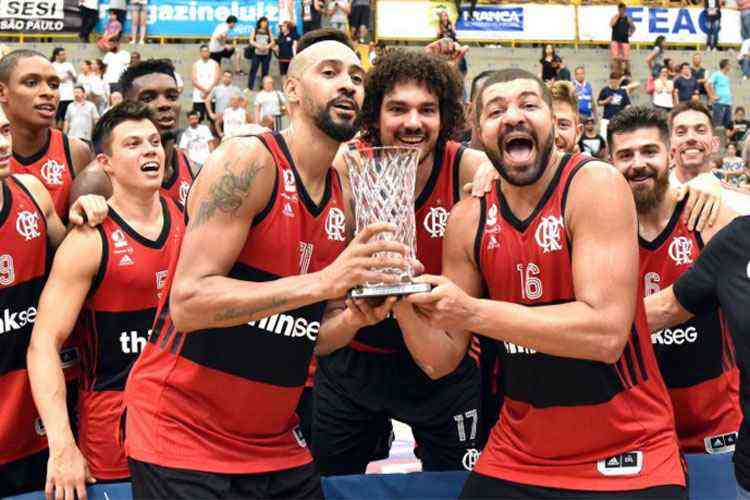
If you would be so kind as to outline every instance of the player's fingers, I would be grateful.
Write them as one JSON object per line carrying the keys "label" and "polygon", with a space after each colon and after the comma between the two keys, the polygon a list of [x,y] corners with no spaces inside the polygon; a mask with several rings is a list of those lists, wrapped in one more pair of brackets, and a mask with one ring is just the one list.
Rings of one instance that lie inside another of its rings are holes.
{"label": "player's fingers", "polygon": [[415,293],[407,296],[406,300],[410,303],[419,306],[429,305],[433,305],[442,297],[432,292],[426,292],[422,293]]}
{"label": "player's fingers", "polygon": [[394,257],[386,255],[380,255],[374,256],[365,259],[364,266],[370,268],[380,269],[385,268],[402,269],[406,269],[408,262],[404,259],[400,257]]}
{"label": "player's fingers", "polygon": [[395,232],[397,229],[395,225],[387,223],[381,222],[379,223],[374,223],[367,226],[359,233],[357,235],[354,239],[357,243],[367,243],[371,238],[377,234],[384,232]]}
{"label": "player's fingers", "polygon": [[351,299],[347,299],[346,303],[347,307],[350,311],[356,318],[357,322],[364,322],[366,318],[358,306],[357,302]]}
{"label": "player's fingers", "polygon": [[44,492],[45,492],[45,500],[51,500],[53,499],[54,491],[54,483],[52,479],[48,473],[47,478],[47,480],[46,480]]}
{"label": "player's fingers", "polygon": [[396,283],[402,280],[398,275],[394,274],[380,272],[374,271],[367,271],[362,274],[362,279],[359,281],[362,283]]}
{"label": "player's fingers", "polygon": [[710,216],[713,211],[715,200],[709,197],[706,201],[698,219],[696,225],[696,230],[700,232],[705,229],[709,220]]}
{"label": "player's fingers", "polygon": [[699,216],[704,207],[706,199],[705,194],[700,194],[697,198],[694,206],[690,213],[690,217],[688,223],[688,230],[694,230]]}
{"label": "player's fingers", "polygon": [[414,283],[427,283],[436,286],[448,282],[448,279],[442,276],[428,274],[424,274],[413,278]]}
{"label": "player's fingers", "polygon": [[474,186],[473,182],[465,183],[462,189],[464,193],[474,195]]}
{"label": "player's fingers", "polygon": [[[85,478],[81,478],[80,480],[76,482],[75,491],[78,497],[78,500],[87,500],[87,492],[86,487]],[[71,496],[71,500],[74,498]]]}
{"label": "player's fingers", "polygon": [[67,480],[64,486],[65,487],[61,489],[63,493],[63,498],[66,500],[75,500],[74,494],[73,493],[74,489],[72,481],[68,480]]}
{"label": "player's fingers", "polygon": [[694,207],[697,200],[698,195],[695,190],[687,189],[686,196],[687,194],[687,201],[685,202],[685,206],[683,212],[684,223],[688,224],[690,215]]}
{"label": "player's fingers", "polygon": [[719,215],[721,211],[722,202],[722,198],[717,198],[714,202],[708,222],[707,227],[709,228],[713,227],[716,223]]}
{"label": "player's fingers", "polygon": [[77,211],[73,210],[71,210],[69,214],[69,220],[72,224],[77,225],[82,225],[85,223],[84,219]]}
{"label": "player's fingers", "polygon": [[359,245],[356,251],[356,255],[361,256],[368,256],[382,252],[390,252],[405,255],[408,253],[409,249],[404,244],[390,240],[379,240],[360,245]]}
{"label": "player's fingers", "polygon": [[424,266],[419,260],[415,259],[411,259],[410,263],[412,268],[412,270],[414,275],[420,275],[425,272],[425,268]]}

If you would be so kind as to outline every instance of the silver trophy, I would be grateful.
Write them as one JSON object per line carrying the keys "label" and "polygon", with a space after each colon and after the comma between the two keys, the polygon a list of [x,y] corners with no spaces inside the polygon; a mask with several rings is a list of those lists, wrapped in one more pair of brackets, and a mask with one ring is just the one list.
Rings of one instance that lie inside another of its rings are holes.
{"label": "silver trophy", "polygon": [[[414,206],[414,194],[419,152],[418,148],[404,147],[385,147],[359,148],[352,145],[344,154],[354,196],[357,234],[370,224],[383,222],[392,224],[397,228],[395,232],[385,232],[377,234],[373,239],[395,240],[407,246],[409,251],[406,257],[410,261],[416,258],[416,228]],[[431,285],[412,283],[413,271],[409,264],[406,269],[392,268],[377,269],[381,272],[398,275],[400,283],[368,283],[349,292],[350,298],[369,298],[411,294],[430,291]]]}

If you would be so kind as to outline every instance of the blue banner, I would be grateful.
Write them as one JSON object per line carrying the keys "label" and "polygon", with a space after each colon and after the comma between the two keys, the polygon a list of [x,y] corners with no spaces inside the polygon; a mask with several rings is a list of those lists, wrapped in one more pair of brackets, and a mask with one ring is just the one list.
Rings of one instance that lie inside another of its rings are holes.
{"label": "blue banner", "polygon": [[505,7],[493,5],[477,5],[472,14],[468,5],[463,5],[456,26],[456,31],[483,31],[506,32],[520,32],[524,31],[524,11],[523,7]]}
{"label": "blue banner", "polygon": [[[269,20],[269,25],[274,33],[278,33],[279,12],[279,0],[148,0],[147,32],[148,36],[201,37],[210,37],[217,25],[225,20],[230,14],[238,17],[238,23],[229,34],[229,38],[240,37],[246,39],[252,33],[259,18],[265,15]],[[108,4],[100,4],[100,22],[97,30],[102,33],[107,20]],[[131,33],[130,19],[130,11],[122,31],[126,36]]]}

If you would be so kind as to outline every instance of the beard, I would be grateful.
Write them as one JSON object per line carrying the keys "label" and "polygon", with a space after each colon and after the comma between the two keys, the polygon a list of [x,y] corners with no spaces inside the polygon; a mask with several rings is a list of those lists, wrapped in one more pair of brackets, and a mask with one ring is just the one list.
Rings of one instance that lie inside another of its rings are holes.
{"label": "beard", "polygon": [[503,164],[502,157],[503,148],[502,143],[502,136],[498,139],[497,150],[485,147],[485,152],[502,178],[510,184],[519,187],[531,185],[537,182],[542,176],[546,170],[554,147],[554,126],[544,142],[539,141],[536,131],[531,130],[530,134],[534,139],[535,146],[531,147],[537,147],[537,153],[535,161],[522,172],[513,172]]}
{"label": "beard", "polygon": [[343,121],[337,121],[333,118],[332,111],[338,97],[329,101],[324,108],[316,108],[312,102],[308,99],[308,105],[310,109],[315,110],[312,114],[313,121],[316,127],[329,137],[338,142],[345,142],[351,140],[355,135],[358,130],[356,116],[360,109],[355,109],[355,118],[351,122]]}
{"label": "beard", "polygon": [[654,178],[654,187],[650,189],[644,188],[637,188],[633,190],[634,197],[637,213],[641,214],[645,214],[656,208],[663,201],[666,192],[669,186],[668,170],[666,168],[662,174],[657,174]]}

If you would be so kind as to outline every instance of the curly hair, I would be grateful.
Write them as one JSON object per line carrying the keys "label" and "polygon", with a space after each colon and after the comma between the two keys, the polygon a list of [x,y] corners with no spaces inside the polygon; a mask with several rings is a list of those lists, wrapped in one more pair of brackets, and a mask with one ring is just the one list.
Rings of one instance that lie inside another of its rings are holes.
{"label": "curly hair", "polygon": [[371,144],[380,144],[380,134],[379,125],[381,108],[385,95],[391,92],[400,83],[415,82],[425,85],[438,101],[441,121],[438,142],[443,143],[458,134],[465,126],[462,81],[456,69],[445,60],[437,56],[414,50],[396,49],[377,59],[375,66],[367,75],[365,83],[365,96],[359,119],[359,126],[364,140]]}

